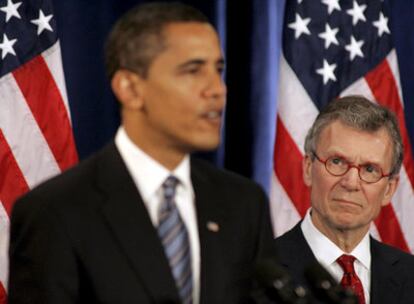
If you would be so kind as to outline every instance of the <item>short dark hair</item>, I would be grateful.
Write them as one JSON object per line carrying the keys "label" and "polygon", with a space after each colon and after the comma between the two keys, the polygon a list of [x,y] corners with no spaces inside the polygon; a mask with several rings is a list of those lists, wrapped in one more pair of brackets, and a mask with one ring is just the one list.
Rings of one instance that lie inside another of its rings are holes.
{"label": "short dark hair", "polygon": [[338,98],[332,101],[320,112],[312,126],[308,132],[305,141],[305,153],[313,158],[313,152],[315,152],[316,147],[321,131],[331,123],[338,120],[343,123],[359,130],[370,132],[375,132],[384,127],[389,134],[393,147],[393,153],[392,160],[391,175],[395,175],[399,173],[403,159],[403,145],[397,119],[394,113],[388,109],[373,102],[362,96],[355,95]]}
{"label": "short dark hair", "polygon": [[194,22],[209,23],[207,17],[198,10],[190,6],[175,2],[163,3],[165,2],[153,2],[136,6],[123,15],[116,23],[109,34],[105,47],[105,62],[107,75],[111,79],[116,71],[120,69],[127,69],[132,71],[145,78],[147,74],[149,67],[155,57],[165,49],[163,30],[168,24],[176,22]]}

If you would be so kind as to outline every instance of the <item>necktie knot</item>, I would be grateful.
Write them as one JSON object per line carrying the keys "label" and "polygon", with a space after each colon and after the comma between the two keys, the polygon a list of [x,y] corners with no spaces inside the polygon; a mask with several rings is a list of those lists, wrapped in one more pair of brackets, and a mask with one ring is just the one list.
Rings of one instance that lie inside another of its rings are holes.
{"label": "necktie knot", "polygon": [[342,267],[343,271],[347,274],[351,273],[355,273],[354,266],[355,257],[351,255],[341,255],[337,260],[338,264]]}
{"label": "necktie knot", "polygon": [[169,208],[175,197],[176,188],[179,182],[177,178],[171,175],[163,182],[165,183],[162,184],[164,200],[168,206]]}

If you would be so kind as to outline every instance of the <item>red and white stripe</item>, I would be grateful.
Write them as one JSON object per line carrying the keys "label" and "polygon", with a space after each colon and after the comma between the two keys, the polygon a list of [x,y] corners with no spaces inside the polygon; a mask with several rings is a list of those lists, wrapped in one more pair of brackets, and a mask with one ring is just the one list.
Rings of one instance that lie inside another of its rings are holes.
{"label": "red and white stripe", "polygon": [[[306,209],[310,206],[309,189],[303,184],[301,163],[304,155],[304,140],[307,132],[319,112],[282,54],[280,66],[280,79],[276,136],[274,158],[274,172],[271,184],[271,212],[273,220],[275,236],[279,236],[294,226],[304,216]],[[358,94],[363,95],[391,109],[397,114],[404,144],[404,158],[403,167],[400,174],[400,183],[390,205],[383,208],[380,215],[371,229],[372,234],[386,243],[396,246],[408,252],[414,252],[414,193],[414,160],[410,142],[405,124],[404,113],[404,105],[402,99],[396,53],[393,49],[388,56],[373,70],[343,91],[340,95]]]}
{"label": "red and white stripe", "polygon": [[59,41],[45,52],[0,79],[0,203],[0,300],[2,291],[7,284],[7,274],[8,262],[7,258],[8,242],[9,218],[15,199],[43,181],[61,172],[76,163],[78,159],[71,124],[70,115],[61,60]]}

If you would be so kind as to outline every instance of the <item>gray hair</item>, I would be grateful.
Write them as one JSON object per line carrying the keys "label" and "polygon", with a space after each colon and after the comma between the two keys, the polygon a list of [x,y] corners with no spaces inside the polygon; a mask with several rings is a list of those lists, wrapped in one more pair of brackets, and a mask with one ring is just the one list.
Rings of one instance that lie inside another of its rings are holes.
{"label": "gray hair", "polygon": [[332,101],[320,112],[307,134],[305,141],[305,153],[313,158],[313,152],[314,152],[322,130],[331,123],[338,120],[343,123],[351,127],[363,131],[374,132],[384,127],[388,133],[393,144],[393,154],[391,172],[391,177],[399,173],[403,159],[403,145],[397,119],[394,113],[384,107],[372,102],[363,96],[354,95],[339,98]]}

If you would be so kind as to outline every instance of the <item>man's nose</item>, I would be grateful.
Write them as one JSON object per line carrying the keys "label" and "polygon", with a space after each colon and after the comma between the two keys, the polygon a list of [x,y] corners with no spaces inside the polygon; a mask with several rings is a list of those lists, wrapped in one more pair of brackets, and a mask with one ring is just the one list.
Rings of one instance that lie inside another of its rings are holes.
{"label": "man's nose", "polygon": [[359,171],[358,167],[352,165],[349,169],[341,178],[340,184],[345,188],[350,191],[355,191],[360,189],[361,184],[361,180],[359,175]]}
{"label": "man's nose", "polygon": [[225,97],[227,92],[227,88],[222,76],[218,73],[215,73],[215,74],[211,76],[209,80],[206,88],[204,91],[204,96],[210,98],[219,99],[223,99],[223,101]]}

